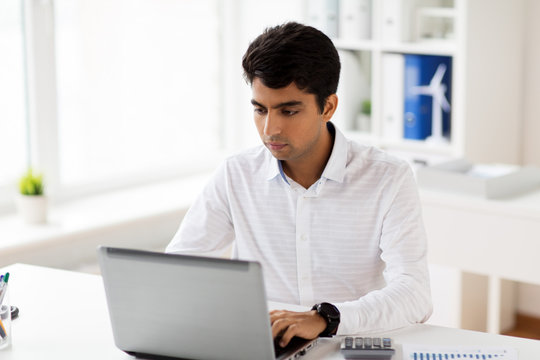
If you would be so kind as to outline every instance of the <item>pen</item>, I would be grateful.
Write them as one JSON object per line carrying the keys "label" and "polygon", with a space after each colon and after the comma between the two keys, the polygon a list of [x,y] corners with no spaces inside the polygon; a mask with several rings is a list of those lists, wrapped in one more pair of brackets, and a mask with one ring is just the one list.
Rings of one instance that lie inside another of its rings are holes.
{"label": "pen", "polygon": [[0,284],[0,304],[1,304],[7,290],[8,282],[10,274],[9,272],[8,272],[4,275],[3,280]]}
{"label": "pen", "polygon": [[0,320],[0,336],[3,340],[4,339],[7,337],[7,332],[3,324],[1,318]]}
{"label": "pen", "polygon": [[[9,272],[8,272],[4,275],[0,276],[0,308],[4,306],[1,305],[6,292],[7,292],[7,289],[9,277]],[[0,317],[0,337],[4,340],[7,336],[7,332],[3,322],[2,323],[1,315]],[[6,305],[7,310],[5,311],[10,311],[9,307],[7,306]]]}

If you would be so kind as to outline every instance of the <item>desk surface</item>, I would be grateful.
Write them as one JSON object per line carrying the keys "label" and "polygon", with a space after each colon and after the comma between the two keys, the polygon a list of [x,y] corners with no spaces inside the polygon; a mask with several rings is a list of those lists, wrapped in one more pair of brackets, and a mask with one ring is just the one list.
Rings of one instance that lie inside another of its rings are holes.
{"label": "desk surface", "polygon": [[[0,270],[2,273],[7,271],[11,272],[10,285],[10,293],[11,303],[20,307],[20,317],[13,322],[12,330],[13,342],[11,349],[0,351],[1,360],[68,359],[134,359],[115,347],[109,321],[102,281],[100,276],[26,265],[16,264]],[[540,358],[540,341],[531,340],[427,325],[418,325],[384,334],[394,339],[396,350],[395,360],[401,359],[401,344],[407,343],[416,344],[450,346],[460,345],[469,346],[509,346],[517,349],[521,360],[531,360]],[[343,359],[336,351],[337,345],[335,341],[323,338],[322,345],[306,355],[305,359]]]}

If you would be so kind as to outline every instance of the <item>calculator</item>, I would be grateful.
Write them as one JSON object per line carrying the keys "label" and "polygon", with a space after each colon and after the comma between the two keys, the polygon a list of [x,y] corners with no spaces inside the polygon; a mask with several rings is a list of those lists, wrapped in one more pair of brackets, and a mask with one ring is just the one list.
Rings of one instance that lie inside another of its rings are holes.
{"label": "calculator", "polygon": [[390,360],[395,352],[392,346],[392,341],[390,338],[368,337],[346,337],[342,339],[341,348],[341,352],[345,359],[357,359]]}

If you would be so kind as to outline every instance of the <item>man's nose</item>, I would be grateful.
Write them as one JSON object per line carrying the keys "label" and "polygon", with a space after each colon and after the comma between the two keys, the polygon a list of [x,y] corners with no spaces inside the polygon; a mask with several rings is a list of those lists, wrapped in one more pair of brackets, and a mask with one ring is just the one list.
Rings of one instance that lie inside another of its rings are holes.
{"label": "man's nose", "polygon": [[266,116],[265,120],[264,131],[264,135],[268,136],[272,136],[280,134],[282,125],[278,115],[277,117],[276,114],[270,111],[269,111]]}

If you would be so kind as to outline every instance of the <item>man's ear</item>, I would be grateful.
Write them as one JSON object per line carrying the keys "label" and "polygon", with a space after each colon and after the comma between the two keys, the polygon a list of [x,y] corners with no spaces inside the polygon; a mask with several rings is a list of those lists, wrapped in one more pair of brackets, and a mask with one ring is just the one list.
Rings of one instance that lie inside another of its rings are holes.
{"label": "man's ear", "polygon": [[325,122],[327,122],[331,119],[337,108],[338,104],[338,98],[336,94],[331,94],[331,95],[327,97],[324,108],[323,114],[323,118]]}

